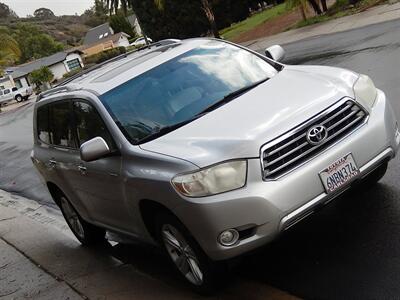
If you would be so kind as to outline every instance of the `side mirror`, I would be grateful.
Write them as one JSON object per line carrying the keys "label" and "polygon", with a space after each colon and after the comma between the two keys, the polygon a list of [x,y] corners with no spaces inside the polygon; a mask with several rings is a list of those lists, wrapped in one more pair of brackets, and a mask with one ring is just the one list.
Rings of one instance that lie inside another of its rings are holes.
{"label": "side mirror", "polygon": [[285,50],[279,45],[274,45],[267,48],[266,47],[265,54],[266,56],[271,59],[279,62],[280,61],[285,57]]}
{"label": "side mirror", "polygon": [[96,160],[101,158],[107,155],[111,152],[109,147],[104,139],[100,137],[96,137],[82,144],[80,148],[80,156],[82,160],[88,162]]}

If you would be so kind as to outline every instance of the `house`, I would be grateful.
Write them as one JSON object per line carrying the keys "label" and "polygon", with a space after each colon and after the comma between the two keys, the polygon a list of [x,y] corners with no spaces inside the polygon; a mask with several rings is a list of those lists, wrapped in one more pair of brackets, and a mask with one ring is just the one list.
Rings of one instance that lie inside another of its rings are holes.
{"label": "house", "polygon": [[[89,30],[83,40],[83,44],[80,48],[84,53],[85,56],[93,55],[106,50],[118,47],[129,47],[129,40],[130,36],[123,32],[115,33],[108,22],[100,25]],[[133,14],[125,18],[134,30],[138,35],[142,35],[142,31],[136,15]]]}
{"label": "house", "polygon": [[[24,88],[30,86],[29,75],[31,72],[44,66],[49,67],[53,74],[55,80],[59,80],[63,78],[63,75],[71,71],[83,68],[84,65],[81,57],[82,51],[75,49],[70,49],[65,51],[59,52],[47,57],[42,58],[19,66],[7,68],[5,71],[9,78],[8,83],[18,88]],[[1,83],[0,86],[4,86]]]}
{"label": "house", "polygon": [[91,29],[87,32],[84,38],[83,45],[89,45],[97,43],[104,39],[105,39],[115,34],[109,23],[107,22]]}
{"label": "house", "polygon": [[15,86],[15,84],[12,77],[9,75],[5,75],[1,77],[0,78],[0,90],[3,89],[11,88]]}
{"label": "house", "polygon": [[80,50],[84,53],[84,57],[96,54],[103,51],[115,48],[121,47],[127,47],[129,46],[129,42],[128,38],[130,37],[129,35],[123,32],[119,32],[121,33],[114,34],[105,38],[103,38],[97,42],[96,42],[92,44],[80,46]]}
{"label": "house", "polygon": [[137,34],[138,35],[140,36],[143,35],[142,30],[139,23],[136,15],[134,13],[126,18],[128,22],[129,22],[131,26]]}

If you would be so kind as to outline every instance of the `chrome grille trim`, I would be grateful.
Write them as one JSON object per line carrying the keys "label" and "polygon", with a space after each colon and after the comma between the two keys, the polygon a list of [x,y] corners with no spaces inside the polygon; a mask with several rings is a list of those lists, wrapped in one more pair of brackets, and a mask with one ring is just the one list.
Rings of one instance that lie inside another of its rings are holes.
{"label": "chrome grille trim", "polygon": [[[283,176],[302,165],[319,153],[327,149],[353,132],[365,123],[368,118],[368,112],[351,98],[345,97],[315,116],[295,128],[264,145],[261,149],[261,162],[263,179],[266,181],[275,180]],[[307,142],[306,136],[309,129],[316,125],[325,125],[328,131],[328,137],[322,144],[314,146]]]}

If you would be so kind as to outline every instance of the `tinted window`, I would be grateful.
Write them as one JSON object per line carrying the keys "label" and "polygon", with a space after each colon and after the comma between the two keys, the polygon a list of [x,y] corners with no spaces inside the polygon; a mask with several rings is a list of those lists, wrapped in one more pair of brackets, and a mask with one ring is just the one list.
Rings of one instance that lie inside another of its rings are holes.
{"label": "tinted window", "polygon": [[50,140],[53,145],[74,148],[76,148],[76,144],[74,138],[72,128],[72,121],[71,104],[68,100],[64,102],[57,102],[49,105],[50,113]]}
{"label": "tinted window", "polygon": [[17,87],[13,87],[12,90],[13,91],[17,91],[18,90]]}
{"label": "tinted window", "polygon": [[45,143],[49,144],[51,143],[50,139],[49,126],[49,109],[47,105],[39,108],[38,107],[37,114],[37,135],[39,139],[40,140]]}
{"label": "tinted window", "polygon": [[1,89],[0,91],[0,95],[3,95],[3,91]]}
{"label": "tinted window", "polygon": [[102,137],[106,141],[110,148],[114,148],[114,144],[110,134],[100,116],[96,110],[93,106],[86,102],[79,101],[75,101],[73,104],[74,115],[77,133],[77,137],[80,145],[85,142],[95,137]]}
{"label": "tinted window", "polygon": [[9,94],[10,93],[10,89],[6,89],[5,91],[4,89],[4,94]]}
{"label": "tinted window", "polygon": [[104,94],[100,98],[124,133],[131,142],[137,143],[149,136],[154,135],[164,127],[178,124],[192,119],[203,110],[221,100],[228,94],[257,82],[274,76],[277,72],[269,63],[260,57],[250,52],[223,42],[212,41],[187,52],[156,67],[128,81]]}

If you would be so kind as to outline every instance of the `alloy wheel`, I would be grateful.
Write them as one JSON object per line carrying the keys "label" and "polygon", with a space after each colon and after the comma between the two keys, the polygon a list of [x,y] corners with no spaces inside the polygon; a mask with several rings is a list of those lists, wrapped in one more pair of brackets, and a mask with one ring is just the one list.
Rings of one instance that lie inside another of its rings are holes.
{"label": "alloy wheel", "polygon": [[168,252],[172,260],[175,264],[181,273],[193,284],[197,286],[201,285],[203,282],[203,272],[201,271],[199,261],[195,253],[185,239],[181,233],[173,226],[169,224],[164,224],[162,227],[162,235],[163,241]]}
{"label": "alloy wheel", "polygon": [[66,198],[65,197],[61,197],[61,204],[62,210],[65,216],[65,218],[67,222],[76,235],[83,239],[85,238],[85,235],[83,227],[79,217],[77,213]]}

